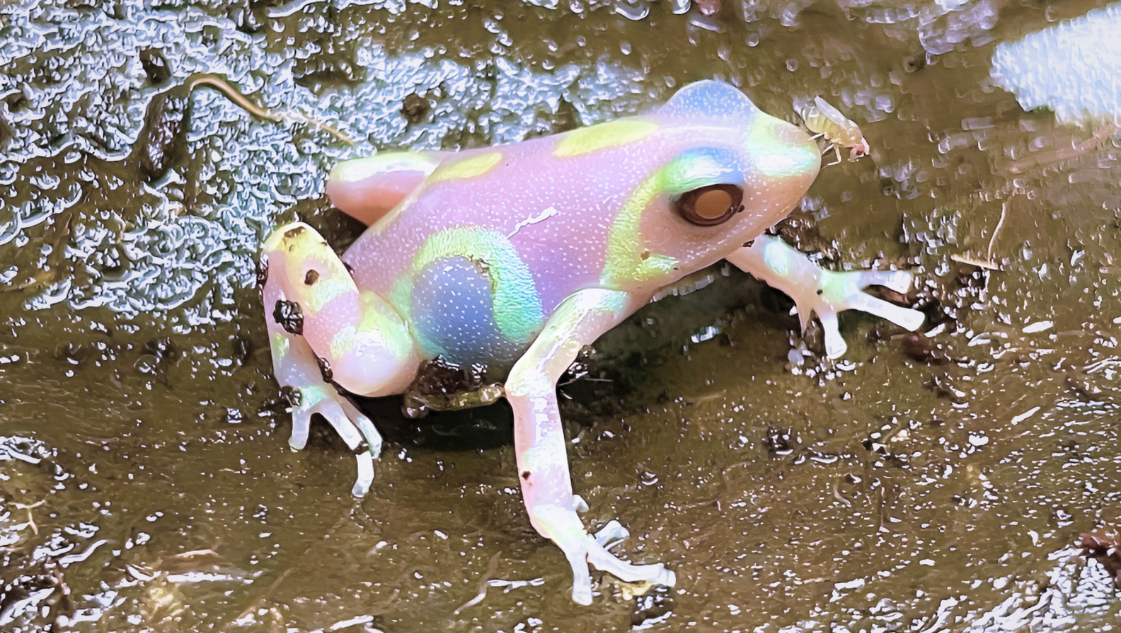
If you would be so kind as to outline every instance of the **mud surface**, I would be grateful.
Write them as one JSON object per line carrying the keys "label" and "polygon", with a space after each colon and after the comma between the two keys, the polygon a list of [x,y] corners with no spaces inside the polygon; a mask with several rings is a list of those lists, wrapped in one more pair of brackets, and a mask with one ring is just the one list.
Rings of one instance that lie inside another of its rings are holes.
{"label": "mud surface", "polygon": [[[1121,141],[1093,126],[1060,125],[1049,110],[1024,111],[989,75],[994,47],[1105,4],[1089,1],[964,0],[957,2],[709,0],[705,2],[291,2],[15,1],[0,7],[0,629],[7,631],[387,631],[781,631],[1117,631],[1119,607],[1108,544],[1121,523],[1118,336],[1121,329]],[[467,148],[518,140],[642,111],[700,77],[730,80],[769,113],[793,120],[792,98],[822,95],[862,126],[872,156],[825,169],[784,233],[838,269],[897,263],[913,267],[920,282],[913,300],[930,318],[918,337],[864,315],[841,318],[851,351],[837,364],[822,360],[814,331],[802,340],[784,299],[737,272],[716,268],[709,288],[652,305],[601,340],[583,378],[562,388],[576,492],[588,500],[593,528],[618,518],[634,535],[618,549],[627,560],[664,561],[677,572],[678,587],[641,596],[602,576],[592,607],[571,603],[569,569],[559,550],[535,535],[520,504],[506,404],[414,421],[400,417],[400,400],[367,403],[389,439],[368,497],[349,496],[356,465],[341,441],[324,425],[300,454],[288,450],[289,421],[271,370],[254,269],[256,247],[272,226],[302,217],[344,248],[360,229],[331,208],[322,192],[325,173],[336,160],[387,148]],[[257,120],[210,88],[184,89],[195,72],[223,76],[265,107],[310,115],[356,140],[354,147],[307,122]]]}

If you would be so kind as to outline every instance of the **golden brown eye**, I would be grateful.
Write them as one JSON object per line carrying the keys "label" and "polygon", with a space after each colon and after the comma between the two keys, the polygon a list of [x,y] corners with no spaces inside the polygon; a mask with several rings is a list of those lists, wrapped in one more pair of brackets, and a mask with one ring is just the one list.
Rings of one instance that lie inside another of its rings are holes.
{"label": "golden brown eye", "polygon": [[724,184],[719,184],[699,188],[681,195],[674,203],[674,209],[685,220],[695,225],[702,226],[714,226],[724,223],[740,210],[744,191],[736,185]]}

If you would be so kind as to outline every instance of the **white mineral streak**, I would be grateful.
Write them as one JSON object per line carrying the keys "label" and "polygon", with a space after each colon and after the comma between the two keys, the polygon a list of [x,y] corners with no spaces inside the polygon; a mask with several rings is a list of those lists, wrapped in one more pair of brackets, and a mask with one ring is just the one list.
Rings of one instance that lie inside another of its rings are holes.
{"label": "white mineral streak", "polygon": [[993,57],[991,74],[998,85],[1016,94],[1018,101],[1026,111],[1043,106],[1054,111],[1058,120],[1065,123],[1121,124],[1121,80],[1116,69],[1121,68],[1121,2],[1091,12],[1082,17],[1028,35],[1018,41],[1002,43],[996,47]]}

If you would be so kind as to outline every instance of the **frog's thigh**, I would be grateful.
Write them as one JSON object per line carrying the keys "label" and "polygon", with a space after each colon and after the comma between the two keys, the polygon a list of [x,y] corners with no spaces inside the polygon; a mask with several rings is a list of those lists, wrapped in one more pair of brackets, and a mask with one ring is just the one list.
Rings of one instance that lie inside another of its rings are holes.
{"label": "frog's thigh", "polygon": [[864,293],[863,289],[872,285],[881,285],[902,293],[910,288],[912,276],[908,271],[855,271],[838,273],[822,269],[806,256],[775,237],[759,236],[751,245],[740,248],[725,258],[741,269],[790,296],[795,302],[803,330],[815,313],[823,327],[827,356],[837,358],[844,354],[847,347],[839,332],[836,315],[841,311],[855,309],[873,314],[913,331],[923,323],[924,316],[921,312],[892,304]]}
{"label": "frog's thigh", "polygon": [[315,230],[301,222],[276,230],[263,246],[269,284],[274,283],[280,294],[276,298],[266,297],[266,313],[270,319],[289,333],[301,336],[312,349],[326,381],[331,382],[354,394],[372,397],[400,393],[414,377],[419,363],[419,355],[409,330],[400,316],[390,304],[374,293],[358,289],[345,265]]}
{"label": "frog's thigh", "polygon": [[566,554],[574,574],[573,600],[584,605],[592,602],[589,563],[626,581],[645,580],[669,586],[675,583],[674,575],[661,564],[637,566],[628,564],[614,557],[586,533],[576,511],[583,502],[573,496],[566,454],[567,447],[557,406],[555,383],[574,359],[583,345],[589,344],[631,312],[635,300],[624,292],[590,288],[576,293],[561,303],[524,356],[515,365],[506,384],[506,396],[515,412],[515,446],[519,476],[524,500],[532,523],[539,533],[555,542]]}

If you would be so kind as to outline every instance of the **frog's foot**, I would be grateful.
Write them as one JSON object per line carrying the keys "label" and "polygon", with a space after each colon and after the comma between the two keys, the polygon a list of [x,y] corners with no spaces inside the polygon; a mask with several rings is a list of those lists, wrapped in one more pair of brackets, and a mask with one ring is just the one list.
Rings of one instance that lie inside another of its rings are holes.
{"label": "frog's foot", "polygon": [[586,532],[576,512],[588,508],[581,498],[572,494],[566,451],[567,447],[556,401],[556,381],[572,362],[583,346],[590,343],[633,311],[638,301],[621,291],[588,288],[573,295],[559,305],[537,338],[513,368],[506,384],[505,394],[515,414],[515,448],[523,499],[535,530],[560,546],[569,562],[574,576],[573,600],[581,604],[590,604],[592,597],[590,565],[614,575],[627,582],[647,581],[668,586],[675,584],[675,576],[662,565],[632,565],[617,558]]}
{"label": "frog's foot", "polygon": [[774,237],[760,236],[749,246],[739,249],[726,258],[734,265],[787,294],[794,300],[804,330],[812,316],[816,314],[824,330],[826,353],[831,358],[838,358],[845,353],[847,346],[838,329],[837,313],[852,309],[870,313],[890,321],[908,330],[914,331],[924,322],[924,315],[919,311],[899,306],[866,294],[863,290],[869,286],[880,285],[900,293],[908,292],[913,277],[908,271],[868,271],[834,272],[822,269],[804,255]]}
{"label": "frog's foot", "polygon": [[364,440],[366,448],[356,453],[358,476],[352,492],[355,496],[363,496],[368,492],[374,477],[373,460],[379,457],[382,446],[382,439],[372,422],[332,385],[323,380],[312,350],[303,339],[275,331],[270,333],[275,375],[283,386],[282,392],[292,407],[293,430],[288,444],[295,450],[301,450],[306,446],[312,415],[318,413],[327,420],[352,451],[359,449]]}
{"label": "frog's foot", "polygon": [[351,493],[360,497],[365,495],[369,490],[374,478],[373,460],[380,456],[383,440],[371,421],[330,385],[293,388],[290,393],[295,393],[298,404],[293,410],[293,430],[289,443],[294,450],[302,450],[306,444],[312,415],[318,413],[327,420],[352,451],[359,449],[365,440],[366,448],[356,453],[357,467],[357,478]]}
{"label": "frog's foot", "polygon": [[344,212],[367,225],[372,224],[385,215],[419,187],[449,153],[445,152],[385,152],[374,156],[349,160],[339,163],[332,169],[326,185],[326,192],[334,205]]}
{"label": "frog's foot", "polygon": [[916,310],[899,306],[867,294],[862,290],[876,284],[904,294],[910,288],[912,277],[908,271],[865,271],[835,272],[823,270],[815,295],[817,300],[812,303],[804,300],[800,303],[796,300],[797,308],[800,315],[808,308],[818,316],[824,330],[826,354],[831,358],[838,358],[846,352],[847,346],[839,331],[836,314],[845,310],[855,309],[878,316],[910,331],[918,329],[924,321],[924,314]]}
{"label": "frog's foot", "polygon": [[573,585],[572,596],[574,601],[585,606],[592,603],[592,590],[589,564],[626,582],[638,582],[645,581],[670,588],[676,584],[675,574],[660,563],[648,565],[634,565],[621,560],[606,550],[596,538],[587,534],[574,509],[545,504],[530,508],[531,520],[540,533],[554,541],[563,551],[570,564],[573,574]]}

